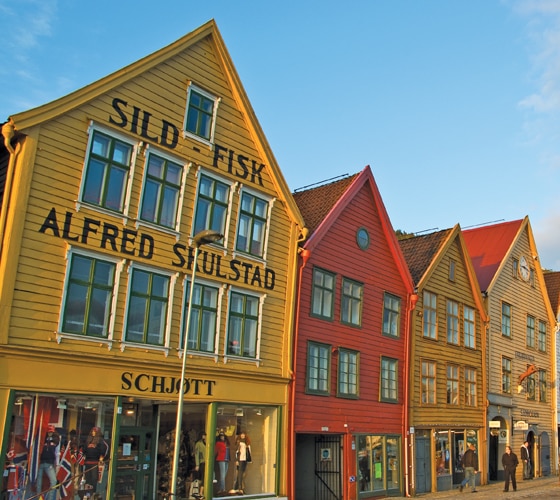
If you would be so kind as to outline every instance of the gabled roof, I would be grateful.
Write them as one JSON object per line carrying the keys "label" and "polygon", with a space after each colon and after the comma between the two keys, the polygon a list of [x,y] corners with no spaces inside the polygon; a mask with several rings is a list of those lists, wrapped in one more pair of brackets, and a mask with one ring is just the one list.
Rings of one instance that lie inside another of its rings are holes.
{"label": "gabled roof", "polygon": [[412,237],[399,240],[400,246],[411,273],[414,284],[418,285],[432,264],[436,256],[442,248],[453,230],[447,229],[425,235]]}
{"label": "gabled roof", "polygon": [[544,277],[550,301],[553,311],[556,315],[557,321],[560,320],[560,272],[545,272]]}
{"label": "gabled roof", "polygon": [[363,187],[367,187],[370,191],[378,214],[383,233],[400,274],[401,278],[408,290],[412,293],[412,281],[404,258],[401,251],[395,234],[370,167],[366,166],[361,172],[340,180],[320,187],[294,193],[294,198],[303,216],[306,226],[310,231],[309,237],[303,244],[304,249],[312,251],[337,221],[343,210],[348,206]]}
{"label": "gabled roof", "polygon": [[477,275],[480,287],[482,291],[488,291],[490,285],[506,256],[509,252],[517,237],[526,218],[513,221],[476,228],[463,231],[463,235]]}

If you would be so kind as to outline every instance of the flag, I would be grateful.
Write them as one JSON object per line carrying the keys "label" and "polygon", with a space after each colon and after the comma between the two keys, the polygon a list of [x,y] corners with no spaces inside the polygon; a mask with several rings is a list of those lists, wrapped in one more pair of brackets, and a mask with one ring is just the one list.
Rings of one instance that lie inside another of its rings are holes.
{"label": "flag", "polygon": [[35,404],[33,421],[38,424],[33,426],[33,430],[31,434],[30,459],[29,466],[29,479],[32,484],[36,483],[38,474],[39,459],[41,444],[43,416],[43,412],[42,411],[37,423],[37,410],[38,405],[36,399]]}
{"label": "flag", "polygon": [[74,455],[74,460],[78,465],[83,466],[85,463],[85,455],[81,449]]}
{"label": "flag", "polygon": [[67,446],[64,451],[60,460],[60,466],[57,472],[57,480],[61,485],[60,490],[61,498],[73,498],[73,491],[72,470],[71,455],[69,446]]}

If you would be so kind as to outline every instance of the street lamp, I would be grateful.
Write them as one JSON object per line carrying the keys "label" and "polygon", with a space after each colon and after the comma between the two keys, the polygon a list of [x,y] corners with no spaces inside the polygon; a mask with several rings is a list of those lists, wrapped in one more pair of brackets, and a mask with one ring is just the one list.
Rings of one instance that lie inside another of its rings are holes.
{"label": "street lamp", "polygon": [[194,256],[188,305],[187,310],[186,325],[184,333],[183,346],[182,368],[176,418],[175,438],[173,456],[173,464],[170,496],[172,500],[176,500],[177,496],[178,470],[183,409],[185,388],[185,379],[188,337],[192,307],[193,294],[195,282],[198,256],[199,252],[201,246],[218,241],[224,237],[218,232],[208,229],[199,232],[193,238],[193,245],[195,249]]}

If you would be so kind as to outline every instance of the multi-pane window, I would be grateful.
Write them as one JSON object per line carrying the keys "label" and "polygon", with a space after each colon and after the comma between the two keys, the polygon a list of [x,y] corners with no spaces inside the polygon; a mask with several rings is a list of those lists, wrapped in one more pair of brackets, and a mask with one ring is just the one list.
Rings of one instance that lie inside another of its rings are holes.
{"label": "multi-pane window", "polygon": [[529,315],[527,316],[526,335],[526,343],[527,347],[534,348],[535,346],[535,318]]}
{"label": "multi-pane window", "polygon": [[398,360],[386,357],[382,357],[381,360],[380,389],[380,400],[385,401],[394,402],[398,401]]}
{"label": "multi-pane window", "polygon": [[183,171],[182,166],[157,155],[151,153],[148,158],[147,170],[146,174],[140,219],[158,224],[162,226],[175,229],[177,226],[177,218],[181,188]]}
{"label": "multi-pane window", "polygon": [[237,292],[232,292],[230,296],[228,328],[227,354],[251,358],[256,358],[257,354],[259,307],[260,301],[258,297]]}
{"label": "multi-pane window", "polygon": [[361,326],[361,319],[363,295],[363,284],[357,282],[344,277],[342,285],[341,308],[341,322],[356,326]]}
{"label": "multi-pane window", "polygon": [[447,365],[447,389],[446,400],[447,404],[454,405],[459,405],[459,367],[455,365]]}
{"label": "multi-pane window", "polygon": [[527,377],[526,380],[526,392],[527,400],[530,400],[535,401],[536,399],[536,375],[537,374],[533,373]]}
{"label": "multi-pane window", "polygon": [[464,346],[470,348],[475,348],[475,314],[474,309],[468,306],[463,306],[463,328]]}
{"label": "multi-pane window", "polygon": [[[218,301],[219,291],[217,288],[201,283],[196,283],[192,292],[192,298],[190,324],[188,328],[187,345],[187,349],[211,353],[215,351],[215,341],[218,310]],[[186,320],[188,313],[191,283],[187,283],[186,295],[187,299],[183,313],[185,318],[183,336],[187,327]],[[183,346],[183,339],[180,344]]]}
{"label": "multi-pane window", "polygon": [[132,157],[133,149],[132,145],[113,137],[94,130],[87,163],[82,196],[83,201],[112,211],[123,212],[124,208],[125,197]]}
{"label": "multi-pane window", "polygon": [[539,370],[538,373],[538,394],[539,402],[547,402],[547,377],[546,370]]}
{"label": "multi-pane window", "polygon": [[400,315],[400,310],[401,302],[400,298],[385,292],[384,297],[383,326],[383,334],[395,337],[399,337]]}
{"label": "multi-pane window", "polygon": [[436,404],[436,363],[429,361],[422,361],[421,366],[421,402],[424,404]]}
{"label": "multi-pane window", "polygon": [[546,341],[547,325],[545,321],[539,320],[538,341],[538,349],[543,352],[546,352]]}
{"label": "multi-pane window", "polygon": [[511,337],[512,318],[512,306],[506,302],[502,302],[501,330],[502,335],[506,337]]}
{"label": "multi-pane window", "polygon": [[169,295],[169,286],[170,280],[168,276],[140,269],[132,269],[125,337],[125,341],[156,345],[164,345],[167,320],[167,315]]}
{"label": "multi-pane window", "polygon": [[425,291],[423,294],[423,336],[428,338],[435,339],[437,338],[437,296],[430,292]]}
{"label": "multi-pane window", "polygon": [[191,85],[188,90],[187,103],[187,110],[185,122],[185,131],[207,141],[212,141],[215,125],[215,119],[217,99],[203,90]]}
{"label": "multi-pane window", "polygon": [[72,254],[69,270],[67,289],[61,328],[63,332],[81,334],[96,337],[107,337],[113,294],[113,290],[115,279],[115,264],[110,262],[82,255]]}
{"label": "multi-pane window", "polygon": [[512,363],[511,359],[502,356],[502,392],[507,394],[511,394],[512,384]]}
{"label": "multi-pane window", "polygon": [[451,300],[447,300],[447,343],[459,345],[459,304],[456,302]]}
{"label": "multi-pane window", "polygon": [[309,342],[307,354],[307,366],[306,389],[310,393],[329,395],[330,364],[331,349],[330,345]]}
{"label": "multi-pane window", "polygon": [[241,197],[241,201],[237,237],[236,246],[236,250],[250,254],[258,257],[262,257],[264,253],[264,249],[266,233],[268,212],[268,202],[244,191]]}
{"label": "multi-pane window", "polygon": [[338,395],[345,397],[358,397],[358,352],[344,349],[339,349],[338,376]]}
{"label": "multi-pane window", "polygon": [[193,234],[195,235],[203,230],[209,229],[217,232],[221,234],[225,234],[226,224],[228,209],[230,188],[227,184],[207,176],[201,174],[198,189],[198,195],[194,223]]}
{"label": "multi-pane window", "polygon": [[476,370],[472,368],[465,368],[465,406],[477,406],[477,391],[476,374]]}
{"label": "multi-pane window", "polygon": [[325,319],[333,320],[334,309],[335,276],[334,274],[318,268],[313,268],[313,275],[312,298],[311,311],[312,315]]}
{"label": "multi-pane window", "polygon": [[456,264],[455,260],[451,259],[449,261],[449,272],[448,277],[450,281],[455,281],[456,268]]}

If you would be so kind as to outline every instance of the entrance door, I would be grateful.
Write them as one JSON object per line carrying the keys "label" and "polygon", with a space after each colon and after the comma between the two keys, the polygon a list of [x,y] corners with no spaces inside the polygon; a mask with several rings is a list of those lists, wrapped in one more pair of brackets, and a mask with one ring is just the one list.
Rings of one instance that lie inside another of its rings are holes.
{"label": "entrance door", "polygon": [[115,485],[115,499],[130,500],[150,500],[153,496],[154,472],[154,433],[152,428],[141,428],[121,427],[118,448]]}
{"label": "entrance door", "polygon": [[431,492],[431,468],[430,445],[429,439],[425,437],[417,437],[415,441],[416,447],[416,455],[415,466],[416,472],[415,476],[416,482],[416,493],[422,493]]}

